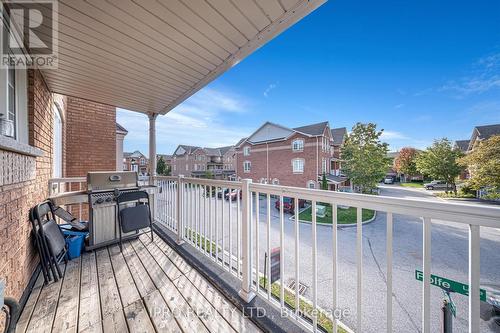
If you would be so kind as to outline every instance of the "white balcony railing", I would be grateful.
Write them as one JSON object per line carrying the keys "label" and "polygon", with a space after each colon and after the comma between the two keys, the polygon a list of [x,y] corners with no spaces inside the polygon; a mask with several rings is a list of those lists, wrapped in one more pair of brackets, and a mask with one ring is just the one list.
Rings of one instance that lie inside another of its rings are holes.
{"label": "white balcony railing", "polygon": [[[325,265],[330,266],[326,270],[331,277],[332,309],[337,309],[339,291],[338,220],[337,207],[355,207],[356,214],[355,241],[356,295],[351,305],[356,308],[355,319],[348,325],[357,332],[369,330],[362,318],[366,301],[363,297],[363,289],[371,284],[365,278],[363,260],[363,208],[385,213],[386,222],[385,257],[385,315],[387,333],[393,331],[393,220],[395,214],[416,217],[422,227],[422,268],[423,274],[420,329],[424,332],[431,332],[431,234],[433,223],[446,220],[468,228],[468,332],[480,332],[480,227],[500,228],[500,208],[450,203],[326,191],[252,183],[248,180],[233,182],[180,177],[156,177],[155,182],[162,190],[156,197],[156,221],[177,234],[178,243],[187,242],[240,279],[242,284],[240,295],[247,301],[256,295],[268,301],[304,327],[317,332],[320,324],[325,329],[325,320],[333,317],[318,306],[318,293],[331,288],[318,289],[318,279],[325,280],[318,271],[318,226],[316,214],[311,214],[310,232],[302,233],[298,220],[300,199],[310,203],[312,212],[316,211],[318,203],[332,205],[331,258],[329,263],[321,262],[321,274],[325,274]],[[283,251],[279,266],[279,283],[268,286],[267,279],[272,266],[269,258],[273,243],[281,249],[293,247],[291,261],[285,263]],[[305,264],[311,267],[311,296],[309,300],[301,296],[299,277],[305,275],[301,270]],[[277,201],[283,207],[284,198],[292,198],[295,204],[295,217],[287,217],[281,208],[277,217],[270,206]],[[340,320],[333,320],[328,331],[336,332],[338,325],[351,331]],[[292,276],[296,283],[285,287],[284,276]],[[285,238],[285,228],[294,236]],[[266,252],[266,258],[262,261],[262,252]],[[226,195],[230,195],[230,200],[225,200]],[[307,254],[303,249],[311,249]],[[412,238],[416,235],[405,235]]]}
{"label": "white balcony railing", "polygon": [[[363,263],[363,209],[375,210],[385,222],[385,304],[380,304],[380,299],[375,300],[378,306],[383,306],[387,332],[393,332],[393,292],[403,292],[393,287],[393,260],[394,226],[401,215],[413,217],[415,222],[422,225],[421,260],[423,275],[420,316],[416,314],[414,320],[421,316],[420,330],[424,332],[435,330],[435,325],[431,327],[431,231],[434,226],[446,220],[467,228],[468,254],[468,282],[469,290],[467,318],[463,318],[470,332],[480,332],[480,229],[500,228],[500,208],[422,200],[408,199],[317,190],[253,183],[247,180],[238,182],[179,177],[154,177],[154,183],[160,188],[155,197],[155,220],[176,234],[177,242],[189,244],[239,279],[242,284],[240,294],[247,301],[256,295],[279,309],[305,328],[315,331],[321,328],[335,332],[338,326],[356,332],[371,331],[363,317],[370,310],[368,303],[375,301],[363,297],[371,283],[365,276],[372,276]],[[343,272],[339,271],[339,264],[346,254],[339,255],[339,240],[337,207],[355,207],[356,217],[354,232],[355,254],[347,260],[354,262],[356,281],[352,284],[355,294],[348,306],[354,308],[355,319],[349,321],[349,329],[341,320],[337,320],[319,304],[318,297],[324,298],[325,289],[332,293],[328,307],[335,310],[339,305],[339,281]],[[302,223],[297,223],[299,212],[299,202],[305,200],[312,206],[310,211],[315,211],[318,203],[332,205],[331,229],[325,237],[325,227],[319,225],[315,214],[311,214],[311,223],[304,229]],[[51,195],[85,189],[85,178],[60,178],[49,180],[49,191]],[[267,280],[272,270],[270,256],[274,248],[282,249],[279,265],[279,278],[269,287]],[[271,208],[275,205],[283,207],[285,197],[294,200],[294,216]],[[301,295],[301,277],[309,279],[310,291],[308,299]],[[325,244],[318,244],[318,238],[329,241],[326,261],[320,250],[324,250]],[[284,278],[290,278],[296,282],[287,286]],[[82,214],[82,203],[74,209]],[[409,233],[403,241],[417,236]],[[325,327],[325,320],[330,321],[331,327]],[[332,282],[325,288],[325,280]],[[318,287],[318,279],[323,287]]]}

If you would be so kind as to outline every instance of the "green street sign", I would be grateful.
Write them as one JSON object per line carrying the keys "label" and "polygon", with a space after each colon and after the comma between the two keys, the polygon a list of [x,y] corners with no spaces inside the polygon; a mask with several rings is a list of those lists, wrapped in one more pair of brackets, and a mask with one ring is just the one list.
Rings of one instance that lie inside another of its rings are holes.
{"label": "green street sign", "polygon": [[[458,293],[467,296],[469,295],[468,289],[469,289],[468,285],[466,284],[441,277],[431,274],[431,285],[439,287],[445,290]],[[423,272],[415,269],[415,278],[419,281],[423,281]],[[486,292],[484,289],[480,289],[480,301],[486,301]]]}

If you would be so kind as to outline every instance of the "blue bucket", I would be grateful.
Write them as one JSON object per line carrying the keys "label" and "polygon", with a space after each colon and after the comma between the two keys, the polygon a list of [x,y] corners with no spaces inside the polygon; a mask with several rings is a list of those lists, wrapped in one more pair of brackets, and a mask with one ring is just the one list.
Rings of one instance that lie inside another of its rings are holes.
{"label": "blue bucket", "polygon": [[61,230],[65,237],[66,243],[68,247],[68,255],[69,259],[72,259],[80,257],[82,252],[84,248],[84,241],[89,231],[80,232],[82,231],[76,231],[70,230],[72,226],[68,224],[64,224],[60,226]]}

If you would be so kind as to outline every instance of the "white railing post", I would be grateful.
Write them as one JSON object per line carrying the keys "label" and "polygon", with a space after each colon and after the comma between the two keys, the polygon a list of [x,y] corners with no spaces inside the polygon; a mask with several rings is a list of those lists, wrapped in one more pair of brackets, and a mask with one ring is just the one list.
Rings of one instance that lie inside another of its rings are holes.
{"label": "white railing post", "polygon": [[184,243],[183,236],[184,229],[183,222],[183,218],[184,218],[182,214],[183,210],[183,180],[184,176],[183,175],[179,175],[177,179],[176,208],[177,224],[177,239],[176,241],[179,245]]}
{"label": "white railing post", "polygon": [[469,332],[479,332],[480,328],[480,226],[476,225],[469,225]]}
{"label": "white railing post", "polygon": [[248,303],[255,297],[255,293],[252,290],[252,253],[251,244],[252,246],[251,237],[252,230],[251,228],[252,224],[250,220],[250,201],[252,197],[249,186],[252,181],[251,179],[242,179],[242,224],[241,222],[242,229],[242,239],[241,243],[242,249],[242,286],[239,292],[239,296]]}

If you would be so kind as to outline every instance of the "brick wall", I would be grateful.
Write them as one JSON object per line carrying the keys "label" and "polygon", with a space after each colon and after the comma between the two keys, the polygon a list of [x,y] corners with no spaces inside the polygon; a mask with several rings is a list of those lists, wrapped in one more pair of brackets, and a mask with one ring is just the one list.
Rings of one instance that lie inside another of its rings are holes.
{"label": "brick wall", "polygon": [[[318,182],[318,175],[322,173],[322,159],[329,160],[332,156],[331,150],[323,151],[321,145],[321,137],[309,137],[296,133],[286,140],[275,142],[254,145],[244,144],[236,150],[236,170],[238,178],[251,178],[253,182],[260,182],[261,178],[268,179],[270,184],[276,178],[280,185],[300,187],[306,187],[309,181]],[[292,160],[297,158],[304,159],[304,172],[300,173],[293,173]],[[304,140],[304,149],[300,152],[296,152],[292,150],[292,141],[299,138]],[[244,161],[251,161],[251,172],[244,172],[243,166]],[[251,147],[249,156],[243,156],[243,149],[246,145]],[[327,173],[331,163],[327,162]]]}
{"label": "brick wall", "polygon": [[[30,70],[28,74],[28,108],[29,130],[29,144],[44,151],[42,157],[33,157],[0,150],[0,154],[4,161],[4,165],[11,163],[13,169],[31,168],[32,176],[16,173],[10,181],[3,182],[0,188],[0,279],[6,280],[6,295],[20,298],[32,274],[38,263],[37,255],[32,244],[31,227],[28,218],[29,208],[46,198],[48,193],[48,180],[51,176],[52,170],[52,124],[53,120],[51,95],[44,81],[39,72]],[[2,174],[6,175],[6,170],[2,170]]]}
{"label": "brick wall", "polygon": [[66,152],[66,177],[79,177],[86,176],[88,171],[114,171],[116,168],[116,108],[111,106],[105,105],[82,99],[71,97],[67,97],[66,114],[66,133],[67,141],[65,146]]}

